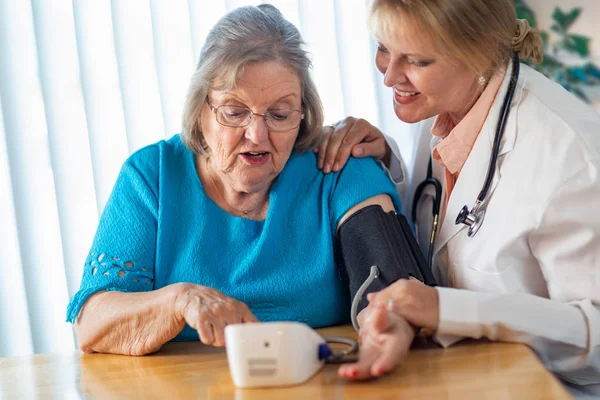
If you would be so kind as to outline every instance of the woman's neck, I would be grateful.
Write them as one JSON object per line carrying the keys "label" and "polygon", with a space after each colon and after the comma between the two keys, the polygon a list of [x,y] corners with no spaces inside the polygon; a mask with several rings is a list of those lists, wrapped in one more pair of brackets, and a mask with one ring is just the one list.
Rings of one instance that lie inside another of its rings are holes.
{"label": "woman's neck", "polygon": [[462,108],[455,111],[449,111],[448,113],[453,123],[456,127],[469,112],[477,102],[483,93],[487,85],[487,81],[485,85],[481,85],[477,83],[473,83],[469,92],[473,94],[467,97],[467,100]]}
{"label": "woman's neck", "polygon": [[249,192],[235,187],[235,183],[231,180],[228,174],[219,171],[215,166],[212,159],[208,157],[198,157],[199,163],[198,170],[206,192],[208,196],[224,210],[230,214],[241,217],[256,220],[261,220],[265,219],[269,204],[270,184]]}

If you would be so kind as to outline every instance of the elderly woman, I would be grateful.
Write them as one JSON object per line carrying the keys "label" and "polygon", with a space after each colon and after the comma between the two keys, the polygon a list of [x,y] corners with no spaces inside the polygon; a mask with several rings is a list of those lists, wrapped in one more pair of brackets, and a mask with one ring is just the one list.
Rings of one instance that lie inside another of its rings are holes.
{"label": "elderly woman", "polygon": [[[600,213],[596,212],[600,193],[600,115],[558,85],[519,61],[530,57],[539,62],[542,57],[540,35],[523,20],[517,20],[512,0],[374,0],[371,10],[371,28],[378,45],[375,62],[387,86],[393,89],[393,109],[400,120],[411,123],[420,122],[421,135],[415,139],[426,145],[418,153],[407,193],[413,201],[416,230],[424,254],[430,254],[434,275],[443,287],[431,288],[414,281],[400,280],[378,293],[371,293],[368,311],[362,314],[363,356],[359,364],[347,366],[340,371],[344,376],[363,378],[385,372],[401,361],[415,333],[406,323],[433,331],[441,345],[448,346],[465,337],[525,343],[533,348],[547,367],[565,380],[600,394]],[[390,158],[393,176],[402,176],[398,156],[390,153],[396,147],[374,128],[350,119],[338,125],[331,139],[323,144],[319,154],[325,171],[340,170],[349,154]],[[476,203],[471,216],[460,210]],[[432,206],[440,221],[432,221]],[[427,184],[418,189],[416,183],[426,180]],[[474,218],[463,225],[464,215]]]}
{"label": "elderly woman", "polygon": [[83,272],[81,287],[69,304],[67,319],[74,323],[82,351],[142,355],[156,351],[169,340],[200,340],[207,345],[224,346],[224,329],[227,324],[258,321],[295,320],[317,327],[348,322],[350,297],[334,263],[333,248],[337,228],[345,218],[366,205],[377,204],[390,211],[398,204],[394,186],[374,160],[352,160],[341,173],[325,175],[317,169],[316,155],[310,150],[319,138],[323,119],[320,100],[309,74],[310,63],[299,32],[272,5],[239,8],[224,16],[209,33],[191,82],[183,118],[183,134],[139,150],[126,161],[104,211]]}

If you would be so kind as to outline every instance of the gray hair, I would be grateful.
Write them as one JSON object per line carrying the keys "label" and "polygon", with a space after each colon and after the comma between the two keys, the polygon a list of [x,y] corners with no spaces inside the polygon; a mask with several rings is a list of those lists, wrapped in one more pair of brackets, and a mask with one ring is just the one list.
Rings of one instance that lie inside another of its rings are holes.
{"label": "gray hair", "polygon": [[302,93],[302,105],[305,116],[299,128],[299,133],[294,146],[295,151],[302,152],[311,148],[318,142],[324,118],[322,104],[315,85],[310,76],[310,69],[312,65],[307,52],[303,48],[305,44],[297,28],[283,17],[280,11],[272,5],[264,4],[257,6],[250,6],[238,8],[228,13],[217,22],[208,35],[200,54],[198,65],[192,76],[184,108],[182,122],[182,140],[195,154],[206,154],[206,147],[203,135],[199,125],[199,119],[210,88],[229,91],[234,88],[244,67],[250,64],[274,61],[279,62],[295,71],[301,81]]}

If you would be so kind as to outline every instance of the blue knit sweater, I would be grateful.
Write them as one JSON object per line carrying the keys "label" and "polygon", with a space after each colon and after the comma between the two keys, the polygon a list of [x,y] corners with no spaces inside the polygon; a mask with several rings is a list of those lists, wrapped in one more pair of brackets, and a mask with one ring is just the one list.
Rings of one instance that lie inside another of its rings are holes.
{"label": "blue knit sweater", "polygon": [[[325,175],[318,170],[315,153],[293,154],[272,187],[268,212],[265,221],[249,220],[229,215],[207,196],[195,169],[195,157],[178,136],[144,148],[132,155],[125,163],[102,215],[92,247],[84,267],[80,289],[71,300],[67,312],[67,320],[73,323],[81,307],[90,295],[100,290],[132,292],[148,291],[179,282],[190,282],[215,288],[227,295],[246,303],[260,321],[290,320],[304,322],[314,328],[348,322],[350,301],[348,291],[339,277],[333,253],[337,223],[349,208],[366,199],[382,193],[388,193],[399,208],[399,200],[392,184],[378,164],[371,159],[351,159],[341,172]],[[187,325],[175,340],[198,340],[197,332]]]}

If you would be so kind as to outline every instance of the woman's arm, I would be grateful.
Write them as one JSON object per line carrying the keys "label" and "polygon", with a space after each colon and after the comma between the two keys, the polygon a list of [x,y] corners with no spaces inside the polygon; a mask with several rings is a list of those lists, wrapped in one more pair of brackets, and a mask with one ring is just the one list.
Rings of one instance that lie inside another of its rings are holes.
{"label": "woman's arm", "polygon": [[495,294],[447,288],[426,288],[416,282],[397,282],[372,297],[370,303],[384,305],[392,298],[393,310],[414,324],[435,330],[439,342],[443,345],[450,345],[462,337],[480,338],[484,337],[494,340],[525,343],[533,349],[548,368],[565,380],[579,385],[600,384],[600,213],[594,212],[596,203],[600,197],[599,169],[597,159],[566,181],[545,206],[538,227],[529,236],[530,247],[543,272],[550,299],[523,293]]}
{"label": "woman's arm", "polygon": [[343,215],[338,224],[337,229],[341,226],[345,220],[361,209],[371,205],[380,205],[385,212],[394,211],[395,209],[394,205],[390,196],[386,194],[380,194],[363,201],[357,204],[352,207]]}
{"label": "woman's arm", "polygon": [[[548,368],[564,379],[573,383],[583,385],[600,383],[600,358],[599,354],[600,336],[600,308],[589,300],[583,300],[578,302],[564,303],[527,294],[492,294],[445,288],[437,288],[439,297],[439,326],[437,332],[437,340],[443,345],[449,345],[456,341],[454,337],[486,338],[493,340],[525,343],[533,349]],[[448,342],[446,335],[452,336]]]}
{"label": "woman's arm", "polygon": [[228,297],[214,289],[197,285],[181,283],[154,290],[157,246],[157,230],[160,223],[159,202],[159,179],[160,153],[157,144],[137,152],[124,164],[109,200],[103,212],[91,250],[85,263],[80,288],[71,300],[67,312],[67,321],[74,323],[80,346],[85,352],[104,352],[134,355],[147,354],[156,351],[166,342],[178,334],[186,323],[197,330],[202,341],[207,344],[224,345],[223,328],[228,323],[255,321],[256,319],[244,304]]}
{"label": "woman's arm", "polygon": [[176,301],[180,288],[176,285],[171,285],[151,292],[127,293],[117,291],[105,292],[98,292],[89,297],[80,312],[75,324],[75,330],[81,350],[87,353],[112,353],[138,356],[148,354],[159,350],[162,345],[174,337],[183,329],[185,322],[176,311]]}
{"label": "woman's arm", "polygon": [[550,369],[567,381],[578,384],[600,384],[600,213],[596,212],[600,191],[600,160],[590,160],[585,167],[567,179],[544,206],[538,225],[529,237],[529,246],[533,255],[537,259],[545,279],[550,299],[540,298],[525,294],[488,294],[467,292],[440,288],[440,332],[471,337],[487,337],[494,340],[514,341],[528,343]]}
{"label": "woman's arm", "polygon": [[140,356],[158,351],[164,344],[176,336],[183,328],[186,322],[197,331],[203,343],[224,346],[224,329],[227,324],[254,322],[258,321],[245,304],[227,296],[214,289],[189,283],[177,283],[149,292],[133,293],[113,292],[99,292],[89,297],[80,312],[75,325],[76,332],[82,351],[89,353],[93,352],[132,355]]}

